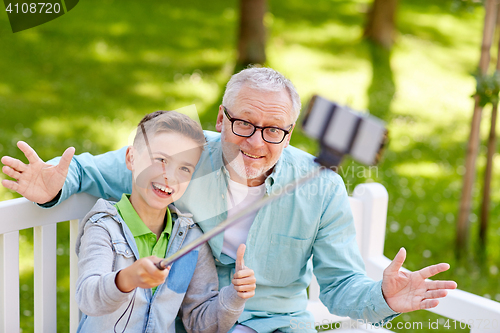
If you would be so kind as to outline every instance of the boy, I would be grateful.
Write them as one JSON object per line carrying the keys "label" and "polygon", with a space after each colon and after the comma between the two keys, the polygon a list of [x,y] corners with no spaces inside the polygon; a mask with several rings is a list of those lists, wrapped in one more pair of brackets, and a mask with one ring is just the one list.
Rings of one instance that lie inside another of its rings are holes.
{"label": "boy", "polygon": [[79,278],[77,282],[76,298],[83,315],[78,332],[123,332],[175,332],[175,319],[178,313],[187,330],[194,332],[227,332],[234,324],[243,310],[245,299],[254,296],[255,284],[254,272],[243,265],[244,244],[238,250],[238,258],[232,286],[228,286],[218,291],[217,273],[210,248],[205,244],[172,264],[167,270],[160,271],[153,265],[162,258],[169,256],[186,244],[200,236],[202,232],[189,215],[181,213],[171,204],[185,192],[200,156],[205,140],[201,127],[186,116],[173,112],[158,111],[144,117],[139,124],[133,146],[129,147],[126,154],[126,165],[132,172],[132,194],[124,196],[115,206],[101,198],[81,223],[76,248],[79,259]]}

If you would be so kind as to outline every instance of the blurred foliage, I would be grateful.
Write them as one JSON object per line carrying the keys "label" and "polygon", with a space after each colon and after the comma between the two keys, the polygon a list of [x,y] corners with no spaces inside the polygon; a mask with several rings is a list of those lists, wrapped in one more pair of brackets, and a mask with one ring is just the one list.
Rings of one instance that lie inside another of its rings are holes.
{"label": "blurred foliage", "polygon": [[497,70],[491,75],[479,75],[479,74],[475,76],[477,84],[476,85],[476,93],[479,97],[479,103],[481,107],[483,107],[489,104],[493,105],[498,104],[500,88],[500,75]]}
{"label": "blurred foliage", "polygon": [[[313,3],[303,0],[276,0],[269,3],[270,10],[264,19],[269,31],[268,64],[289,77],[295,84],[305,104],[314,92],[359,110],[369,110],[389,121],[390,140],[383,162],[375,168],[367,168],[346,159],[339,172],[351,193],[356,184],[368,181],[380,181],[389,191],[389,206],[384,254],[391,259],[403,245],[409,250],[405,267],[415,270],[437,262],[449,262],[452,268],[437,278],[454,279],[462,289],[500,301],[500,221],[492,219],[485,259],[479,260],[473,251],[459,263],[454,257],[455,222],[461,191],[464,159],[473,105],[474,79],[471,75],[478,63],[484,11],[480,4],[473,4],[468,10],[454,10],[457,0],[405,0],[400,3],[397,20],[399,33],[392,54],[381,54],[361,38],[365,16],[370,0],[318,0]],[[0,155],[8,155],[25,160],[14,143],[21,139],[32,145],[44,161],[60,154],[72,144],[80,154],[85,151],[97,154],[126,145],[132,129],[145,113],[196,104],[203,128],[213,130],[223,90],[234,68],[238,9],[237,0],[206,2],[199,0],[145,4],[143,1],[81,1],[69,14],[36,28],[12,34],[5,13],[0,15]],[[21,319],[23,331],[33,332],[32,230],[21,231]],[[66,222],[58,226],[58,272],[58,332],[68,332],[69,279],[66,265],[70,251],[67,236],[69,228]],[[443,319],[425,310],[397,317],[396,322],[427,322]],[[292,137],[292,144],[315,154],[317,145],[297,128]],[[480,188],[478,183],[474,193],[471,239],[476,239]],[[500,157],[496,154],[492,188],[500,188]],[[492,193],[491,216],[500,216],[499,191]],[[0,200],[7,200],[17,195],[0,187]],[[483,171],[485,146],[481,146],[478,168]],[[481,128],[484,138],[489,128],[486,121]],[[392,328],[398,332],[415,332],[419,330]],[[436,332],[454,332],[441,326]]]}
{"label": "blurred foliage", "polygon": [[485,0],[454,0],[451,5],[451,11],[454,12],[459,12],[461,11],[472,12],[476,7],[484,5]]}

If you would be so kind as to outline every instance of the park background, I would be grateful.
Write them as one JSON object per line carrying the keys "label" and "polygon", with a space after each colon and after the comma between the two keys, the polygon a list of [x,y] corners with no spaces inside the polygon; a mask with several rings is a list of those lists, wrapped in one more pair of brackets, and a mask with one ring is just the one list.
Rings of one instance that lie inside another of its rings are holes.
{"label": "park background", "polygon": [[[371,2],[367,0],[270,0],[264,22],[267,31],[266,64],[290,78],[297,88],[304,106],[315,93],[359,110],[369,109],[387,120],[391,138],[383,160],[376,169],[367,169],[346,159],[339,172],[351,193],[355,184],[370,181],[382,182],[390,194],[384,255],[392,259],[402,245],[409,251],[405,267],[413,271],[438,262],[449,262],[452,268],[437,278],[457,280],[460,289],[500,301],[500,191],[500,157],[495,153],[492,186],[492,197],[487,247],[481,251],[478,241],[478,214],[485,161],[485,139],[488,133],[490,109],[483,111],[480,149],[470,222],[470,234],[465,256],[458,259],[455,253],[456,222],[461,194],[465,155],[474,101],[471,96],[475,91],[475,73],[479,58],[484,15],[483,4],[458,0],[402,0],[397,7],[395,44],[389,54],[363,39],[363,29]],[[6,12],[0,13],[0,154],[25,159],[15,145],[18,140],[27,141],[45,161],[59,155],[69,146],[75,146],[77,154],[87,152],[98,154],[125,146],[130,133],[144,114],[160,109],[171,110],[195,103],[204,129],[213,130],[224,86],[236,68],[239,4],[236,0],[197,0],[154,2],[102,0],[81,2],[71,11],[55,20],[28,30],[12,33]],[[33,332],[33,238],[31,229],[20,233],[22,246],[20,256],[21,320],[23,332]],[[69,273],[64,263],[69,261],[68,224],[58,224],[58,332],[68,332]],[[441,318],[424,310],[398,317],[396,321],[425,323]],[[291,144],[312,153],[316,152],[317,144],[296,130]],[[19,196],[0,186],[0,201]],[[450,328],[435,332],[454,332]]]}

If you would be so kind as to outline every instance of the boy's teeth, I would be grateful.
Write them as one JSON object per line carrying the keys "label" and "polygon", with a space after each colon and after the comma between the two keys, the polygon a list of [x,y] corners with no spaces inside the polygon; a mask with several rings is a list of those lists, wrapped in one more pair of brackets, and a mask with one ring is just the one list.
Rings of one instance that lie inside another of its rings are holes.
{"label": "boy's teeth", "polygon": [[169,188],[164,185],[158,184],[153,184],[153,187],[157,189],[167,193],[170,194],[172,193],[172,189]]}

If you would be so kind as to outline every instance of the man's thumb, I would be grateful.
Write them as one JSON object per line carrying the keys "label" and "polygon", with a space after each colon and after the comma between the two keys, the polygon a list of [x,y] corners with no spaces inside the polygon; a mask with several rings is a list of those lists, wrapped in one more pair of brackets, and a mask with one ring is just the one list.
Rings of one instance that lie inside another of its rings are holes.
{"label": "man's thumb", "polygon": [[398,272],[401,268],[406,258],[406,251],[404,247],[402,247],[398,252],[393,260],[386,269],[387,273],[391,273]]}
{"label": "man's thumb", "polygon": [[68,171],[70,163],[75,152],[75,148],[74,147],[70,147],[66,149],[61,158],[59,162],[58,167],[66,172]]}
{"label": "man's thumb", "polygon": [[245,268],[244,260],[244,256],[246,248],[246,245],[244,244],[240,244],[237,250],[236,267],[235,266],[236,270],[237,271],[241,270]]}

